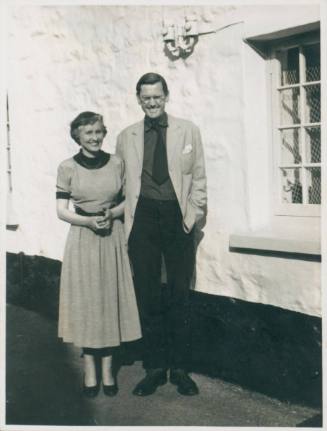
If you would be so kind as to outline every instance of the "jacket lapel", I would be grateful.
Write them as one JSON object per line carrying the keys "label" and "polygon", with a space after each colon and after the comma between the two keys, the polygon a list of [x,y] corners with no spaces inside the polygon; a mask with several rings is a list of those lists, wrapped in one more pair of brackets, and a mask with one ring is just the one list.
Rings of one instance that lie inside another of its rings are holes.
{"label": "jacket lapel", "polygon": [[135,127],[132,131],[134,148],[137,155],[138,160],[140,168],[142,168],[143,163],[144,145],[144,122],[143,120],[141,121],[135,125]]}
{"label": "jacket lapel", "polygon": [[168,114],[168,124],[166,141],[167,149],[167,155],[168,165],[171,166],[173,165],[175,151],[176,151],[177,147],[181,140],[182,130],[179,123],[172,117]]}

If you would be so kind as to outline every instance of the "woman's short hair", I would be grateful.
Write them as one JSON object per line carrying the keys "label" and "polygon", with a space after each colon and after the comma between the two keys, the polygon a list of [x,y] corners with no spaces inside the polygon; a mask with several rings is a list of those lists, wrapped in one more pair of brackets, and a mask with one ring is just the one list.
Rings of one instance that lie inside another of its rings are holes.
{"label": "woman's short hair", "polygon": [[166,82],[164,78],[160,75],[159,74],[150,72],[145,74],[141,77],[137,83],[136,88],[136,95],[140,95],[141,90],[141,86],[144,85],[150,84],[150,85],[154,84],[158,82],[161,82],[165,96],[167,96],[169,93],[168,87]]}
{"label": "woman's short hair", "polygon": [[80,126],[91,125],[98,121],[100,121],[102,124],[104,136],[107,134],[107,130],[104,124],[102,115],[90,111],[86,111],[81,113],[71,122],[70,127],[70,134],[73,140],[79,144],[80,146],[79,135],[79,128]]}

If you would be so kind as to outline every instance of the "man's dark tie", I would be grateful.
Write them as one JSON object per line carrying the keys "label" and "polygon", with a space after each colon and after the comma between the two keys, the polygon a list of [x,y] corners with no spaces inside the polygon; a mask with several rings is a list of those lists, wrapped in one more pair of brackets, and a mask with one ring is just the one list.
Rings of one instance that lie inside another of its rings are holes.
{"label": "man's dark tie", "polygon": [[168,168],[167,155],[166,148],[163,137],[164,130],[155,119],[151,121],[151,127],[156,133],[156,144],[154,152],[153,160],[152,175],[153,180],[159,185],[163,184],[169,177]]}

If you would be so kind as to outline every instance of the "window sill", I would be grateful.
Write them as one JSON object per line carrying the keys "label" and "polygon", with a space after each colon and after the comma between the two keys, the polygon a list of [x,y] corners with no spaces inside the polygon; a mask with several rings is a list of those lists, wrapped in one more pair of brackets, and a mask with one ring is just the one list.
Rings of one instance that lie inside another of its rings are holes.
{"label": "window sill", "polygon": [[315,204],[287,204],[276,204],[275,209],[275,215],[279,216],[283,216],[312,217],[321,217],[321,205]]}
{"label": "window sill", "polygon": [[295,253],[309,255],[321,255],[321,250],[320,237],[318,232],[313,233],[308,231],[307,237],[304,232],[295,234],[294,232],[262,231],[257,232],[248,232],[232,234],[230,235],[229,242],[230,249],[237,249],[241,251],[245,251],[253,250],[253,254],[255,254],[255,250],[262,251],[286,253]]}

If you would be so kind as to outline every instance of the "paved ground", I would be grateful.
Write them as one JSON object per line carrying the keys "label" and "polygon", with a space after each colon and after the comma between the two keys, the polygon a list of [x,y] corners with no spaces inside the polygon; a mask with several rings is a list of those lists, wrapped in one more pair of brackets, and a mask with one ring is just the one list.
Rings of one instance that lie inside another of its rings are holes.
{"label": "paved ground", "polygon": [[82,361],[79,350],[58,341],[56,337],[56,324],[34,312],[15,306],[7,305],[7,424],[42,425],[62,425],[173,426],[273,426],[284,427],[307,426],[319,426],[320,410],[280,402],[263,395],[245,390],[240,387],[217,379],[213,379],[193,373],[194,380],[198,383],[201,393],[195,397],[184,397],[178,394],[172,384],[163,385],[153,396],[142,398],[131,395],[131,391],[143,374],[142,368],[139,362],[120,368],[118,376],[119,392],[115,398],[107,398],[101,392],[95,400],[85,400],[79,392],[82,379]]}

